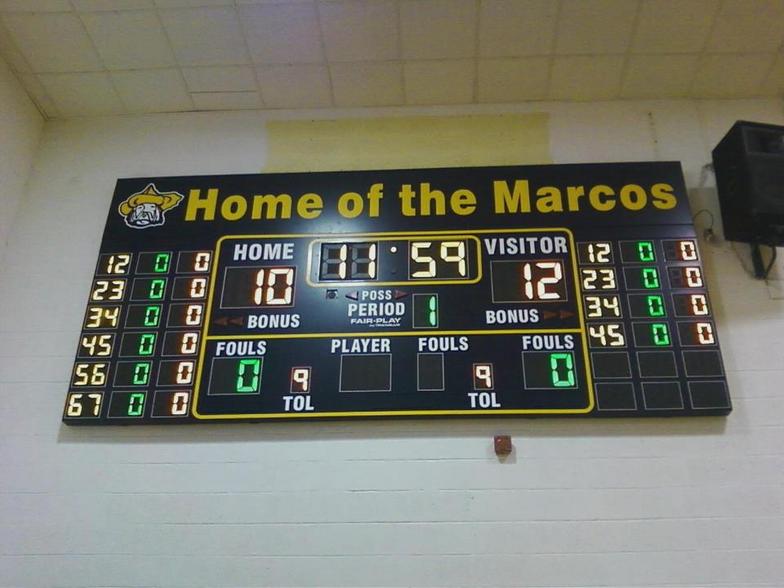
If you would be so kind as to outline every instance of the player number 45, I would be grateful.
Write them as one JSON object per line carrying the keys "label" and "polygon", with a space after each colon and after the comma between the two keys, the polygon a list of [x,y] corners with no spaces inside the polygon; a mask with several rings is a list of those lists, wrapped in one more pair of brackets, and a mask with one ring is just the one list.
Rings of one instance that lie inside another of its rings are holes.
{"label": "player number 45", "polygon": [[103,357],[110,355],[112,348],[111,344],[113,335],[107,334],[103,334],[101,335],[84,335],[81,340],[81,346],[87,355]]}
{"label": "player number 45", "polygon": [[601,347],[621,347],[625,346],[625,339],[621,325],[616,323],[589,325],[588,329],[588,333],[592,343]]}

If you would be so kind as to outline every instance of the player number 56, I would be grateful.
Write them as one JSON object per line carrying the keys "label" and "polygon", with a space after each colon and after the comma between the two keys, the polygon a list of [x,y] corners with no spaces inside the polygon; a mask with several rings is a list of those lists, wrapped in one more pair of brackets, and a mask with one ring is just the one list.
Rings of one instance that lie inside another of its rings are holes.
{"label": "player number 56", "polygon": [[77,363],[75,367],[73,385],[76,386],[103,386],[106,382],[108,364],[104,363]]}

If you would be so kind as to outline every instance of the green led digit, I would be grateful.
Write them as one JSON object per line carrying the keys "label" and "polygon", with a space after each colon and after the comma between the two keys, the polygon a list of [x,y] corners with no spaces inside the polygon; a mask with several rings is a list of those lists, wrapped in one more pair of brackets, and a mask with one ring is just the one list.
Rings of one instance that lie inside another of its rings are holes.
{"label": "green led digit", "polygon": [[169,267],[170,263],[170,253],[158,253],[156,256],[153,269],[155,273],[164,273],[168,272]]}
{"label": "green led digit", "polygon": [[663,300],[662,296],[658,295],[647,295],[647,303],[648,315],[651,317],[658,317],[665,316],[665,312]]}
{"label": "green led digit", "polygon": [[140,335],[140,338],[138,348],[138,355],[152,355],[155,344],[156,336],[154,333],[145,333]]}
{"label": "green led digit", "polygon": [[158,299],[162,299],[165,291],[166,283],[165,279],[153,279],[150,283],[149,293],[148,298],[154,300]]}
{"label": "green led digit", "polygon": [[242,359],[238,363],[236,384],[235,388],[237,393],[254,393],[258,391],[259,377],[261,366],[261,359]]}
{"label": "green led digit", "polygon": [[150,362],[141,362],[135,364],[133,374],[132,380],[132,384],[137,385],[146,385],[149,380],[150,366]]}
{"label": "green led digit", "polygon": [[658,272],[656,268],[650,267],[652,268],[642,268],[642,278],[643,286],[647,289],[656,289],[660,288],[660,282]]}
{"label": "green led digit", "polygon": [[575,378],[574,365],[572,353],[552,353],[548,356],[550,360],[551,380],[553,387],[573,387],[575,384]]}
{"label": "green led digit", "polygon": [[431,327],[435,327],[438,325],[437,302],[437,297],[434,295],[429,298],[428,305],[428,321]]}
{"label": "green led digit", "polygon": [[159,323],[161,308],[159,305],[146,306],[144,317],[144,326],[153,327],[157,327]]}
{"label": "green led digit", "polygon": [[653,323],[651,326],[651,332],[654,344],[657,346],[670,346],[670,337],[667,323]]}
{"label": "green led digit", "polygon": [[145,395],[144,393],[133,393],[129,395],[127,412],[127,416],[135,417],[142,415],[144,407]]}
{"label": "green led digit", "polygon": [[655,256],[653,243],[650,241],[638,241],[637,244],[637,248],[639,261],[644,262],[651,262],[655,261]]}

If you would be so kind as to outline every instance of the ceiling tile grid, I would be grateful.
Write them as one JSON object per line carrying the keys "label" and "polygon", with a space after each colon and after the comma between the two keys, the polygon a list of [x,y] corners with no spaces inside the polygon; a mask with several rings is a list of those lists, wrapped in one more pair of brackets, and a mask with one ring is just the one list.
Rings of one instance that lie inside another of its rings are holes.
{"label": "ceiling tile grid", "polygon": [[0,0],[0,56],[8,63],[39,108],[49,118],[110,114],[210,110],[356,107],[521,102],[535,100],[580,100],[778,96],[784,95],[784,0]]}

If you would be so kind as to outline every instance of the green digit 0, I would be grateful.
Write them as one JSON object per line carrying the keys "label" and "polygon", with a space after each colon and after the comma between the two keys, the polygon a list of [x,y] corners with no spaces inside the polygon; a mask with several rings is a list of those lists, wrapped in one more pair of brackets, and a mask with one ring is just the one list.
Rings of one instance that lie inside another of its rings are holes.
{"label": "green digit 0", "polygon": [[656,289],[660,288],[660,282],[658,272],[656,268],[650,267],[652,268],[642,268],[642,278],[643,286],[647,289]]}
{"label": "green digit 0", "polygon": [[670,346],[670,337],[668,327],[666,323],[653,323],[651,326],[651,332],[654,344],[657,346]]}
{"label": "green digit 0", "polygon": [[261,366],[261,359],[241,359],[238,363],[236,384],[235,388],[237,393],[253,393],[258,391],[259,378]]}
{"label": "green digit 0", "polygon": [[637,249],[638,253],[639,261],[644,262],[651,262],[655,261],[655,256],[653,244],[651,241],[638,241],[637,244]]}
{"label": "green digit 0", "polygon": [[133,374],[132,380],[132,384],[137,385],[146,385],[149,380],[150,366],[150,362],[141,362],[135,364]]}
{"label": "green digit 0", "polygon": [[[575,377],[573,357],[572,353],[551,353],[549,356],[550,361],[551,379],[552,385],[557,388],[562,387],[573,387],[575,384]],[[565,371],[565,376],[560,375]]]}
{"label": "green digit 0", "polygon": [[127,416],[133,416],[131,417],[141,416],[143,412],[144,407],[145,395],[144,393],[133,393],[129,395],[127,412]]}
{"label": "green digit 0", "polygon": [[162,299],[165,291],[166,283],[165,279],[154,279],[150,281],[149,295],[149,299]]}
{"label": "green digit 0", "polygon": [[165,273],[168,271],[170,262],[170,253],[158,253],[156,256],[153,269],[155,273]]}
{"label": "green digit 0", "polygon": [[138,355],[151,355],[153,351],[155,345],[156,335],[153,333],[142,333],[140,337],[138,348]]}
{"label": "green digit 0", "polygon": [[157,327],[159,323],[161,307],[158,305],[154,305],[150,306],[147,306],[145,310],[144,321],[144,326],[153,327]]}
{"label": "green digit 0", "polygon": [[658,295],[648,295],[647,298],[647,305],[648,313],[650,317],[660,317],[665,315],[664,305],[662,296]]}

